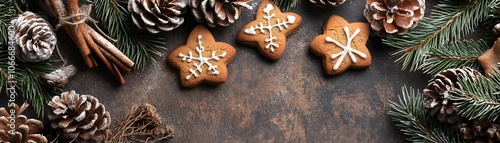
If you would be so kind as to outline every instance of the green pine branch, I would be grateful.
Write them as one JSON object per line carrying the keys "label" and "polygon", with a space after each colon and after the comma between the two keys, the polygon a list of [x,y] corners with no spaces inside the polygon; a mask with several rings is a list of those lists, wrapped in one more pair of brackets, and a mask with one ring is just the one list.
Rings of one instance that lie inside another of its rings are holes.
{"label": "green pine branch", "polygon": [[491,47],[483,40],[473,41],[465,40],[463,41],[459,41],[448,43],[444,45],[440,48],[431,48],[427,54],[428,56],[425,61],[422,65],[422,69],[426,74],[434,75],[444,70],[452,68],[470,67],[477,70],[482,69],[477,61],[478,57]]}
{"label": "green pine branch", "polygon": [[453,41],[461,39],[466,35],[474,31],[478,25],[488,17],[490,0],[474,0],[468,1],[442,0],[434,7],[430,17],[424,17],[416,28],[403,35],[390,35],[383,41],[387,45],[396,48],[396,50],[392,55],[396,57],[396,63],[402,63],[402,68],[414,71],[421,69],[423,64],[428,57],[426,55],[432,48],[439,48],[442,46],[442,42],[449,41]]}
{"label": "green pine branch", "polygon": [[7,45],[8,39],[8,27],[10,23],[11,20],[16,17],[19,13],[12,2],[7,1],[6,3],[0,4],[0,12],[1,10],[0,17],[0,45]]}
{"label": "green pine branch", "polygon": [[281,10],[286,11],[287,11],[297,6],[300,1],[302,0],[273,0],[274,3],[279,7],[280,7]]}
{"label": "green pine branch", "polygon": [[408,89],[405,87],[402,88],[403,93],[402,96],[399,96],[399,102],[388,101],[392,110],[388,112],[394,122],[396,122],[396,126],[407,136],[408,136],[407,140],[411,142],[423,142],[446,143],[454,143],[463,142],[459,136],[458,132],[443,124],[440,124],[437,119],[433,118],[428,114],[428,110],[423,106],[423,95],[415,90],[411,88]]}
{"label": "green pine branch", "polygon": [[133,61],[136,63],[134,68],[139,69],[143,69],[149,64],[155,62],[154,57],[157,55],[162,55],[160,50],[165,50],[164,46],[165,44],[164,40],[159,36],[147,33],[138,29],[135,25],[131,24],[131,20],[129,12],[122,6],[127,6],[128,0],[98,0],[94,2],[94,7],[101,24],[109,31],[108,35],[117,39],[117,42],[115,43],[116,47],[120,50]]}
{"label": "green pine branch", "polygon": [[459,82],[462,86],[462,89],[455,89],[453,92],[457,93],[458,96],[451,96],[451,100],[455,100],[455,105],[460,109],[458,113],[460,116],[470,119],[468,120],[479,119],[490,121],[498,121],[500,114],[500,98],[499,94],[500,88],[500,72],[495,74],[490,76],[491,77],[481,76],[474,78],[470,77],[461,79]]}

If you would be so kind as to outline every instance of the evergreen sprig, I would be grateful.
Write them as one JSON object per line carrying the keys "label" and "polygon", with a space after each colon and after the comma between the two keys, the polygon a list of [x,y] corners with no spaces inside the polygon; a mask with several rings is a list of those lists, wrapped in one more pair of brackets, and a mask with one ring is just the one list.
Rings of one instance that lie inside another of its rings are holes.
{"label": "evergreen sprig", "polygon": [[135,25],[131,24],[131,20],[129,12],[122,6],[126,6],[128,4],[128,0],[98,0],[93,2],[96,14],[99,19],[101,24],[108,30],[108,35],[117,39],[117,42],[115,43],[116,47],[120,50],[133,61],[136,63],[134,68],[139,69],[143,69],[149,64],[155,62],[154,57],[157,55],[162,55],[160,51],[165,49],[164,47],[165,43],[163,39],[159,36],[147,33],[138,29]]}
{"label": "evergreen sprig", "polygon": [[406,87],[402,87],[402,94],[399,98],[399,102],[388,101],[392,110],[388,112],[394,122],[396,122],[396,126],[402,131],[404,135],[409,136],[407,140],[411,142],[429,142],[450,143],[454,143],[463,142],[459,136],[458,132],[443,124],[439,123],[436,118],[429,117],[428,111],[423,105],[423,95],[419,92],[411,88],[407,89]]}
{"label": "evergreen sprig", "polygon": [[281,10],[286,11],[287,11],[297,6],[300,1],[302,0],[273,0],[274,3],[279,7],[280,7]]}
{"label": "evergreen sprig", "polygon": [[444,70],[452,68],[470,67],[477,70],[481,69],[480,65],[477,61],[478,57],[491,47],[483,40],[472,41],[468,40],[458,41],[449,43],[444,45],[440,48],[431,48],[427,54],[428,56],[422,66],[423,72],[432,75],[434,75]]}
{"label": "evergreen sprig", "polygon": [[462,89],[454,89],[453,92],[456,92],[458,96],[451,96],[451,100],[455,100],[455,105],[460,109],[458,113],[461,117],[469,118],[469,120],[480,119],[490,121],[498,121],[500,114],[500,97],[498,92],[500,91],[500,74],[498,73],[488,77],[484,76],[480,76],[476,78],[471,77],[459,79],[459,83],[462,85]]}
{"label": "evergreen sprig", "polygon": [[12,1],[8,1],[4,3],[0,3],[0,12],[1,10],[0,17],[0,45],[7,45],[8,39],[8,27],[10,23],[11,20],[16,17],[19,13],[16,9]]}
{"label": "evergreen sprig", "polygon": [[490,0],[474,0],[468,1],[442,0],[434,8],[431,14],[431,17],[424,17],[416,28],[403,35],[390,35],[383,41],[387,45],[398,49],[392,54],[392,55],[397,57],[395,62],[402,63],[402,69],[409,69],[413,71],[421,69],[423,64],[428,57],[426,55],[432,48],[441,48],[443,42],[449,41],[452,42],[461,39],[466,35],[474,31],[478,25],[488,17]]}

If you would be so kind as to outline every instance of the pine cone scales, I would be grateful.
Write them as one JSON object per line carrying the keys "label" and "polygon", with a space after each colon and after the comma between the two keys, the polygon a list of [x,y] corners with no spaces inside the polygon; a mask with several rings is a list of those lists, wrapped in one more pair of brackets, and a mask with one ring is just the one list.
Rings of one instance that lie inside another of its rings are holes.
{"label": "pine cone scales", "polygon": [[323,7],[327,5],[336,6],[334,7],[342,5],[345,1],[346,0],[308,0],[312,3],[319,7]]}
{"label": "pine cone scales", "polygon": [[379,36],[384,37],[388,34],[393,34],[395,33],[400,35],[406,33],[417,26],[419,21],[423,18],[424,14],[425,6],[425,0],[368,0],[364,11],[364,15],[369,23],[371,24],[371,28],[378,33]]}
{"label": "pine cone scales", "polygon": [[429,82],[426,89],[424,89],[424,96],[425,94],[424,103],[424,107],[431,109],[431,115],[433,116],[437,114],[438,120],[442,122],[447,122],[453,125],[459,118],[457,114],[456,108],[454,107],[453,102],[450,98],[454,93],[450,91],[455,88],[462,89],[462,86],[458,83],[459,78],[480,76],[479,72],[473,69],[467,67],[460,69],[448,69],[441,72],[434,76]]}
{"label": "pine cone scales", "polygon": [[42,18],[31,12],[27,11],[12,20],[11,24],[15,27],[16,53],[15,55],[18,60],[25,62],[39,62],[50,58],[55,47],[57,42],[56,37],[52,29],[46,21]]}
{"label": "pine cone scales", "polygon": [[43,124],[41,121],[34,119],[29,119],[24,115],[19,115],[29,106],[26,102],[20,107],[15,104],[10,108],[16,110],[15,114],[14,135],[8,132],[11,131],[10,120],[10,109],[8,110],[5,108],[0,108],[0,143],[6,142],[15,143],[34,143],[32,142],[41,143],[47,143],[48,141],[45,136],[36,133],[40,132],[43,128]]}
{"label": "pine cone scales", "polygon": [[170,31],[180,26],[184,22],[184,18],[179,16],[184,13],[184,8],[188,5],[182,0],[130,0],[128,4],[128,11],[131,13],[133,22],[137,26],[141,29],[145,29],[151,33],[158,33],[162,31]]}
{"label": "pine cone scales", "polygon": [[109,132],[109,126],[111,121],[109,113],[105,109],[104,105],[100,103],[97,99],[92,96],[88,95],[81,95],[81,96],[73,91],[68,92],[63,92],[60,96],[56,96],[49,102],[49,106],[52,107],[52,111],[49,115],[49,120],[52,120],[51,124],[52,128],[56,129],[60,129],[68,139],[76,139],[76,142],[104,142]]}
{"label": "pine cone scales", "polygon": [[484,120],[475,120],[471,123],[463,123],[458,127],[461,135],[463,139],[469,142],[483,143],[487,143],[500,142],[500,125],[497,123],[490,123]]}
{"label": "pine cone scales", "polygon": [[198,22],[205,23],[211,27],[214,27],[218,25],[223,26],[227,26],[235,22],[240,17],[243,6],[249,9],[253,8],[247,4],[250,0],[190,0],[189,4],[192,8],[192,12]]}

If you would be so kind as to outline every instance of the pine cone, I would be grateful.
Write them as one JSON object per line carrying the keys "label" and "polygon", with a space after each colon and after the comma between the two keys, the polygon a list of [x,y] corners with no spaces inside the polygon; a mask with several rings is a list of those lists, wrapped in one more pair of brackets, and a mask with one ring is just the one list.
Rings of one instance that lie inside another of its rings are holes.
{"label": "pine cone", "polygon": [[56,37],[52,29],[48,23],[42,18],[31,12],[27,11],[12,20],[11,23],[15,28],[15,43],[16,51],[15,55],[18,60],[25,62],[39,62],[50,58],[55,47],[57,42]]}
{"label": "pine cone", "polygon": [[473,123],[463,123],[458,127],[463,139],[469,142],[482,143],[487,143],[500,142],[500,125],[497,123],[490,123],[484,120],[474,120]]}
{"label": "pine cone", "polygon": [[457,110],[454,106],[452,100],[449,100],[453,93],[450,91],[455,88],[462,89],[462,86],[458,83],[459,78],[468,77],[473,77],[481,75],[479,72],[467,67],[459,69],[448,69],[441,72],[434,76],[429,82],[426,89],[424,89],[424,96],[425,94],[424,103],[424,107],[431,109],[431,115],[433,116],[437,113],[438,120],[442,122],[447,122],[453,125],[459,118],[457,114]]}
{"label": "pine cone", "polygon": [[499,37],[500,35],[500,23],[496,24],[493,28],[493,30],[492,30],[494,35],[497,37]]}
{"label": "pine cone", "polygon": [[73,77],[76,73],[76,67],[72,65],[68,65],[70,66],[63,67],[56,70],[48,74],[43,75],[41,78],[42,83],[43,83],[46,85],[54,87],[63,87],[69,82],[69,78]]}
{"label": "pine cone", "polygon": [[319,7],[323,7],[327,5],[328,4],[335,7],[342,5],[345,1],[346,0],[308,0],[312,3]]}
{"label": "pine cone", "polygon": [[239,19],[243,6],[249,9],[253,8],[247,4],[250,0],[190,0],[189,4],[192,8],[192,12],[198,22],[203,23],[207,23],[210,27],[214,27],[217,25],[223,26],[227,26],[235,22],[235,20]]}
{"label": "pine cone", "polygon": [[80,95],[76,93],[73,90],[69,92],[65,92],[61,93],[61,96],[54,96],[48,105],[52,108],[52,112],[48,116],[51,123],[52,128],[60,130],[66,138],[71,139],[76,139],[75,142],[104,142],[109,132],[109,126],[111,121],[109,113],[105,109],[104,105],[100,103],[97,99],[90,95]]}
{"label": "pine cone", "polygon": [[393,34],[395,33],[400,35],[406,33],[411,29],[415,28],[424,15],[425,5],[425,0],[367,0],[366,7],[364,11],[364,15],[369,23],[371,23],[371,28],[376,31],[379,36],[384,37],[388,34]]}
{"label": "pine cone", "polygon": [[179,16],[184,13],[184,9],[187,5],[184,0],[130,0],[128,4],[128,11],[131,13],[133,22],[137,26],[141,29],[145,29],[151,33],[158,33],[162,31],[170,31],[178,27],[184,23],[184,18]]}
{"label": "pine cone", "polygon": [[[45,136],[36,133],[40,132],[43,128],[43,124],[41,121],[34,119],[29,119],[24,115],[20,115],[29,105],[28,103],[24,103],[20,108],[17,104],[13,104],[11,108],[9,109],[4,108],[0,108],[0,142],[2,143],[6,142],[15,143],[47,143],[48,141]],[[11,119],[16,122],[14,124],[10,124]],[[11,110],[15,111],[15,113],[11,114]],[[14,116],[15,120],[11,118],[11,115]],[[13,131],[11,126],[14,126]]]}

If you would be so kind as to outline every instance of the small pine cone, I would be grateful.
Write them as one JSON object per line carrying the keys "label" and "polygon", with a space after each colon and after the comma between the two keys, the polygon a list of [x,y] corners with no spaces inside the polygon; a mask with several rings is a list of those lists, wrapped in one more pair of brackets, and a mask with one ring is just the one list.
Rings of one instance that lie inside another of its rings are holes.
{"label": "small pine cone", "polygon": [[498,37],[500,36],[500,23],[496,24],[493,28],[493,30],[492,30],[495,36]]}
{"label": "small pine cone", "polygon": [[128,4],[128,11],[131,13],[133,22],[137,26],[141,29],[145,29],[151,33],[158,33],[162,31],[170,31],[178,27],[184,23],[184,18],[179,16],[184,13],[184,9],[188,4],[183,0],[130,0]]}
{"label": "small pine cone", "polygon": [[69,78],[73,77],[76,73],[76,67],[72,65],[68,65],[70,66],[63,67],[56,70],[50,73],[46,74],[41,77],[41,81],[46,85],[54,87],[63,87],[68,83],[69,79]]}
{"label": "small pine cone", "polygon": [[16,51],[15,55],[18,60],[25,62],[38,62],[43,61],[49,58],[52,54],[57,42],[55,34],[49,24],[42,18],[31,12],[27,11],[12,20],[11,23],[15,28],[15,43]]}
{"label": "small pine cone", "polygon": [[336,7],[341,5],[346,1],[344,0],[308,0],[312,3],[319,7],[323,7],[327,5],[330,5]]}
{"label": "small pine cone", "polygon": [[459,78],[469,77],[473,77],[481,75],[479,71],[466,67],[465,68],[455,69],[448,69],[441,72],[434,76],[429,82],[426,89],[424,89],[424,96],[425,94],[424,103],[424,107],[431,109],[431,115],[433,116],[437,114],[438,120],[442,122],[447,122],[453,125],[459,118],[457,114],[457,110],[453,104],[453,101],[449,99],[454,93],[450,91],[455,88],[462,89],[462,86],[458,83]]}
{"label": "small pine cone", "polygon": [[475,120],[471,123],[463,123],[458,127],[461,135],[463,139],[469,142],[483,143],[487,143],[500,142],[500,125],[497,123],[490,123],[484,120]]}
{"label": "small pine cone", "polygon": [[[45,136],[36,133],[40,132],[43,128],[43,124],[41,121],[34,119],[29,119],[24,115],[20,115],[29,105],[28,103],[24,103],[20,108],[17,104],[13,104],[11,108],[9,109],[4,108],[0,108],[0,142],[2,143],[6,142],[15,143],[47,143],[48,141]],[[16,124],[10,124],[11,118]],[[11,111],[15,111],[15,113],[11,113]],[[12,117],[16,119],[12,119]]]}
{"label": "small pine cone", "polygon": [[388,34],[393,34],[395,33],[399,35],[407,33],[411,29],[415,28],[418,24],[419,21],[423,18],[425,9],[425,0],[367,0],[366,7],[364,11],[364,15],[369,23],[371,24],[371,28],[381,37],[384,37]]}
{"label": "small pine cone", "polygon": [[243,7],[250,9],[253,8],[247,4],[250,0],[190,0],[189,4],[192,8],[192,12],[196,20],[201,23],[207,23],[210,27],[214,27],[218,25],[223,26],[228,26],[233,23],[240,17]]}
{"label": "small pine cone", "polygon": [[100,103],[97,99],[90,95],[81,95],[81,96],[73,91],[61,93],[61,96],[54,96],[48,105],[50,106],[52,110],[48,117],[51,122],[52,128],[57,129],[68,139],[76,139],[75,142],[104,142],[109,132],[110,121],[111,122],[109,113],[105,109],[104,105]]}

